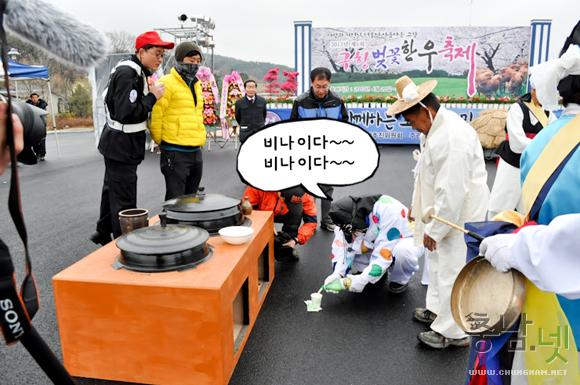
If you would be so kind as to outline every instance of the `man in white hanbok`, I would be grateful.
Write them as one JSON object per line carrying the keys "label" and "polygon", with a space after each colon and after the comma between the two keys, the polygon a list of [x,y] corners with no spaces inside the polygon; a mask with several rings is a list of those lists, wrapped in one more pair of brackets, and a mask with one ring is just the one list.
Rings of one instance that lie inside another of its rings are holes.
{"label": "man in white hanbok", "polygon": [[[396,85],[399,100],[389,107],[388,115],[403,116],[412,127],[421,133],[421,154],[414,185],[412,212],[415,217],[424,218],[429,212],[461,225],[467,222],[484,220],[489,197],[483,151],[475,130],[458,115],[440,106],[438,99],[432,92],[438,82],[431,80],[417,86],[407,75],[397,80]],[[429,283],[425,308],[416,308],[413,316],[416,320],[430,324],[430,331],[419,333],[418,338],[421,342],[433,348],[441,349],[450,346],[469,346],[469,338],[456,324],[451,314],[450,301],[452,286],[466,259],[466,245],[463,238],[463,234],[441,223],[432,220],[425,224],[416,221],[414,237],[416,242],[422,242],[429,251]]]}

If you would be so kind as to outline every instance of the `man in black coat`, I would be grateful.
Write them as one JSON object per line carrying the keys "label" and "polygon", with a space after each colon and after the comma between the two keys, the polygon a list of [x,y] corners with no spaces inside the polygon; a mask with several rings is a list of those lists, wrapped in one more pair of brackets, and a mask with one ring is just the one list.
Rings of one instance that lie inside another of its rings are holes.
{"label": "man in black coat", "polygon": [[117,214],[123,210],[137,207],[137,167],[144,158],[145,148],[145,132],[149,115],[155,103],[164,93],[163,85],[154,84],[148,85],[148,78],[163,62],[164,49],[172,49],[175,43],[162,41],[157,31],[147,31],[136,38],[135,53],[131,58],[118,63],[110,77],[105,97],[105,108],[107,121],[100,138],[98,148],[105,160],[105,172],[100,209],[100,215],[95,232],[90,239],[95,243],[103,245],[111,241],[111,232],[115,238],[122,234]]}
{"label": "man in black coat", "polygon": [[265,125],[265,120],[267,112],[267,101],[262,97],[257,95],[257,83],[253,80],[246,80],[244,84],[246,92],[246,96],[237,100],[235,104],[235,117],[240,129],[240,141],[243,143],[249,136],[263,128]]}

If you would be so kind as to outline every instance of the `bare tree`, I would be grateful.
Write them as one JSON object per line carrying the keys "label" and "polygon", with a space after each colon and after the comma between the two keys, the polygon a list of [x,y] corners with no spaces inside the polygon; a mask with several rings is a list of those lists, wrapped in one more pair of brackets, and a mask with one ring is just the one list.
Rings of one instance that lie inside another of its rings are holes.
{"label": "bare tree", "polygon": [[495,68],[493,64],[493,59],[497,53],[501,45],[501,43],[497,43],[496,47],[494,49],[491,45],[487,45],[489,46],[483,50],[483,57],[478,51],[477,55],[480,56],[488,68],[494,73],[496,72]]}
{"label": "bare tree", "polygon": [[330,53],[326,47],[326,43],[323,39],[322,44],[322,51],[327,57],[329,61],[335,72],[345,72],[342,66],[337,65]]}
{"label": "bare tree", "polygon": [[110,41],[109,53],[129,53],[134,52],[135,36],[125,31],[113,31],[105,33]]}

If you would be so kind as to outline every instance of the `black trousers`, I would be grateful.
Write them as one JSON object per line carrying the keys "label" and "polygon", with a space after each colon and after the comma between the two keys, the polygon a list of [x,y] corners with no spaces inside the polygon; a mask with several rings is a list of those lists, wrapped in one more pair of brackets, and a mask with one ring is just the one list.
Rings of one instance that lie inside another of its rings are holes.
{"label": "black trousers", "polygon": [[115,238],[121,235],[121,230],[118,218],[118,213],[123,210],[137,207],[137,168],[138,164],[129,164],[112,160],[108,158],[104,158],[105,162],[105,173],[101,199],[100,212],[100,216],[97,225],[97,231],[102,234],[107,235],[112,233]]}
{"label": "black trousers", "polygon": [[299,228],[301,224],[302,220],[303,212],[303,207],[302,203],[293,203],[287,201],[285,203],[289,210],[286,214],[282,215],[278,215],[274,217],[274,222],[283,224],[281,231],[293,237],[297,237]]}
{"label": "black trousers", "polygon": [[[332,201],[332,200],[325,199],[321,199],[321,224],[332,224],[332,220],[329,215],[330,208]],[[334,190],[333,186],[325,185],[321,185],[320,187],[323,192],[331,198]]]}
{"label": "black trousers", "polygon": [[161,149],[160,165],[161,171],[165,177],[166,191],[165,200],[172,199],[182,195],[197,193],[202,176],[203,166],[203,162],[201,149],[195,152],[170,151]]}
{"label": "black trousers", "polygon": [[242,129],[240,126],[239,128],[239,138],[241,143],[243,144],[249,136],[261,130],[262,128],[263,127],[255,128],[248,128]]}

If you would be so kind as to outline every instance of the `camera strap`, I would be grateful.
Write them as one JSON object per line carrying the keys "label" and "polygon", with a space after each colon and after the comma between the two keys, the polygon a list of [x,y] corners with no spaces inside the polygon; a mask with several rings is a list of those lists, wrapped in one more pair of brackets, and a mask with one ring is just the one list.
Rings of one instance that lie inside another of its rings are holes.
{"label": "camera strap", "polygon": [[7,343],[17,342],[31,327],[31,320],[39,309],[38,291],[34,279],[28,245],[27,232],[22,211],[15,145],[14,130],[12,119],[12,113],[7,50],[7,40],[3,24],[6,1],[0,1],[0,37],[2,62],[4,69],[4,80],[6,88],[8,102],[6,107],[6,136],[11,164],[11,175],[8,205],[10,214],[24,247],[25,263],[25,275],[19,293],[17,289],[15,272],[11,257],[6,246],[0,242],[0,325]]}

